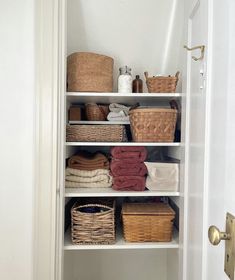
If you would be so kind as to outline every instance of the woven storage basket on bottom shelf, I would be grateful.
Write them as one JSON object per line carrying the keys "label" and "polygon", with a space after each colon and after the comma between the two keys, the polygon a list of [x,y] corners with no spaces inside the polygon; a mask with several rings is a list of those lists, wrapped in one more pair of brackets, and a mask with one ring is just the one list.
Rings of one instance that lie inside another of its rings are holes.
{"label": "woven storage basket on bottom shelf", "polygon": [[113,58],[103,55],[93,53],[83,52],[77,52],[79,53],[74,53],[68,56],[67,63],[67,79],[68,91],[87,92],[113,92],[113,66],[114,62]]}
{"label": "woven storage basket on bottom shelf", "polygon": [[122,210],[122,215],[124,236],[125,240],[129,242],[170,242],[172,239],[173,225],[173,221],[175,217],[175,212],[167,204],[161,203],[124,203]]}
{"label": "woven storage basket on bottom shelf", "polygon": [[130,110],[129,114],[130,116],[130,121],[132,137],[134,142],[174,142],[174,136],[177,118],[177,110],[173,109],[157,108],[138,108],[136,109]]}
{"label": "woven storage basket on bottom shelf", "polygon": [[148,77],[148,72],[145,72],[146,82],[148,89],[149,93],[173,93],[176,91],[176,87],[178,82],[179,76],[179,72],[177,72],[175,76],[167,76],[169,77],[162,76],[152,77]]}
{"label": "woven storage basket on bottom shelf", "polygon": [[95,103],[87,103],[86,105],[85,103],[86,114],[87,120],[92,121],[105,121],[107,120],[107,116],[109,112],[109,106],[107,105],[99,105]]}
{"label": "woven storage basket on bottom shelf", "polygon": [[124,125],[67,125],[66,134],[66,141],[69,142],[123,142],[127,141],[126,131]]}
{"label": "woven storage basket on bottom shelf", "polygon": [[[115,243],[115,201],[112,201],[112,203],[100,204],[91,204],[79,205],[79,202],[75,203],[71,210],[71,236],[73,244],[111,244]],[[96,211],[98,209],[102,209],[102,211],[98,213],[91,213],[92,209]],[[86,208],[90,213],[84,211]]]}

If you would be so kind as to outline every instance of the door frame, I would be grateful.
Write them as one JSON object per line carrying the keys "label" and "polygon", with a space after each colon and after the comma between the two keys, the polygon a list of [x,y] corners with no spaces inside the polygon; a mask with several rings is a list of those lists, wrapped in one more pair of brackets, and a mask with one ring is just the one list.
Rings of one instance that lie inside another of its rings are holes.
{"label": "door frame", "polygon": [[[210,149],[209,149],[211,142],[210,136],[211,110],[211,84],[212,60],[213,26],[213,0],[191,0],[191,4],[188,8],[188,18],[190,18],[199,4],[204,6],[208,8],[202,11],[207,14],[204,14],[204,18],[207,20],[206,24],[207,40],[205,52],[206,62],[206,75],[205,90],[204,94],[206,94],[205,115],[205,140],[204,171],[204,183],[203,206],[203,224],[202,265],[202,269],[201,280],[206,280],[207,274],[207,253],[208,237],[207,230],[208,208],[208,201],[209,177]],[[184,266],[183,271],[183,280],[190,280],[187,278],[188,260],[187,252],[188,248],[188,229],[186,223],[184,234],[185,238],[183,262]],[[190,105],[190,100],[186,98],[187,107],[186,126],[186,141],[185,145],[186,153],[186,162],[190,159],[189,158],[189,127]],[[188,220],[188,186],[187,186],[190,179],[188,176],[188,164],[186,163],[185,173],[185,182],[186,180],[185,189],[186,187],[185,195],[187,198],[185,204],[185,224]],[[186,73],[188,77],[189,75],[192,54],[188,52],[187,57],[187,62]],[[185,85],[187,93],[189,93],[190,85],[188,80],[186,85]],[[191,38],[185,37],[189,40]],[[187,94],[189,96],[191,94]],[[188,27],[187,30],[188,33]]]}
{"label": "door frame", "polygon": [[[59,227],[57,214],[62,200],[61,188],[59,184],[61,180],[58,163],[61,155],[63,145],[59,136],[63,130],[63,125],[61,119],[61,110],[63,101],[60,95],[64,94],[65,75],[64,71],[65,67],[64,55],[65,51],[66,19],[66,0],[35,0],[35,38],[36,46],[35,51],[36,67],[35,71],[36,95],[35,130],[35,198],[34,203],[35,207],[34,216],[34,270],[33,280],[61,280],[57,273],[57,269],[62,261],[62,245],[59,241],[61,239]],[[211,91],[211,82],[209,73],[212,66],[211,44],[212,40],[213,16],[213,0],[200,0],[207,1],[209,6],[208,17],[208,44],[207,51],[208,55],[207,76],[207,93],[209,98]],[[185,247],[182,259],[183,263],[182,279],[189,280],[184,278],[186,274],[186,264],[187,262],[186,249]],[[202,280],[206,280],[206,265],[204,265]],[[187,225],[184,225],[184,237],[187,231]],[[204,260],[206,260],[206,238],[205,241],[205,256]],[[209,136],[206,141],[208,145],[210,142]],[[206,224],[207,216],[206,212],[204,218]],[[187,215],[187,209],[185,209],[186,213],[183,215]],[[187,198],[185,197],[186,204],[187,206]],[[209,125],[209,116],[207,125]]]}
{"label": "door frame", "polygon": [[58,163],[60,162],[59,158],[61,155],[61,138],[57,136],[61,134],[61,115],[62,101],[61,94],[64,94],[63,88],[64,82],[64,63],[63,59],[65,36],[65,0],[35,0],[35,6],[35,86],[36,97],[35,128],[35,155],[34,160],[35,170],[34,179],[35,177],[34,218],[33,275],[33,280],[59,280],[57,273],[58,262],[61,260],[61,250],[58,245],[58,229],[57,217],[60,192],[60,175]]}

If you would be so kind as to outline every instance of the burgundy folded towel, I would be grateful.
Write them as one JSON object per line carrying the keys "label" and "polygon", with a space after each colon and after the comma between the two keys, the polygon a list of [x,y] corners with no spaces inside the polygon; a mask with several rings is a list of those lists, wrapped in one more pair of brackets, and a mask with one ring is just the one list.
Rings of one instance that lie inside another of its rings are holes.
{"label": "burgundy folded towel", "polygon": [[144,191],[145,189],[145,177],[137,176],[119,176],[113,178],[113,184],[112,188],[115,190],[122,191]]}
{"label": "burgundy folded towel", "polygon": [[125,161],[112,159],[111,163],[110,168],[113,176],[144,176],[148,173],[147,168],[145,164],[141,162],[129,163]]}
{"label": "burgundy folded towel", "polygon": [[127,162],[142,162],[146,160],[147,156],[147,151],[145,147],[137,147],[139,146],[133,147],[127,147],[123,146],[125,147],[114,147],[111,149],[111,153],[112,157],[116,159],[120,159]]}

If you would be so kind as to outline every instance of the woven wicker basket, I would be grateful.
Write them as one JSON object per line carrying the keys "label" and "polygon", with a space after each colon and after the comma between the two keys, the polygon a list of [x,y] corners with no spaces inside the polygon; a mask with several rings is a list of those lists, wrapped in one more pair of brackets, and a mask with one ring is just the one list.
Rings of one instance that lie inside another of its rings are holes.
{"label": "woven wicker basket", "polygon": [[92,121],[105,121],[107,120],[107,116],[109,112],[109,106],[107,105],[98,105],[95,103],[87,103],[86,105],[85,103],[86,114],[87,120]]}
{"label": "woven wicker basket", "polygon": [[176,124],[177,116],[177,110],[173,109],[157,108],[140,108],[138,109],[134,109],[129,111],[132,137],[134,142],[174,142],[174,136]]}
{"label": "woven wicker basket", "polygon": [[175,76],[163,77],[165,76],[152,77],[148,77],[148,72],[145,72],[146,82],[148,89],[149,93],[174,93],[176,90],[177,82],[178,84],[179,74],[181,72],[177,72]]}
{"label": "woven wicker basket", "polygon": [[[111,244],[115,243],[115,200],[110,205],[109,203],[103,204],[91,204],[79,205],[79,202],[75,203],[71,210],[71,235],[73,244]],[[103,210],[97,213],[97,209],[101,209]],[[88,212],[83,211],[88,208]]]}
{"label": "woven wicker basket", "polygon": [[81,52],[79,53],[74,53],[68,56],[67,63],[67,83],[68,91],[85,92],[113,92],[113,66],[114,62],[112,58],[107,56],[91,53]]}
{"label": "woven wicker basket", "polygon": [[167,204],[161,203],[124,203],[122,210],[122,215],[124,236],[125,240],[129,242],[157,242],[155,241],[164,242],[170,242],[172,239],[173,225],[173,221],[175,217],[175,212]]}
{"label": "woven wicker basket", "polygon": [[126,132],[125,127],[124,125],[67,125],[66,134],[66,138],[67,142],[126,142],[127,140]]}

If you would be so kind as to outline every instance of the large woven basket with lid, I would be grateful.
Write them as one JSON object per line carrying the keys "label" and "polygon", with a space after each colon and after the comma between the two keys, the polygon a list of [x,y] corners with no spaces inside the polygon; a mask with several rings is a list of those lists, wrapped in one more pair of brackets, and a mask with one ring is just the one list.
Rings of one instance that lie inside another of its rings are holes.
{"label": "large woven basket with lid", "polygon": [[139,108],[130,110],[129,114],[130,116],[130,121],[132,137],[134,142],[174,142],[174,137],[177,118],[177,109],[157,108],[149,108]]}
{"label": "large woven basket with lid", "polygon": [[125,240],[129,242],[157,242],[155,241],[163,242],[170,242],[172,239],[173,225],[173,221],[175,217],[175,213],[172,208],[168,205],[163,203],[125,203],[122,209],[123,231]]}

